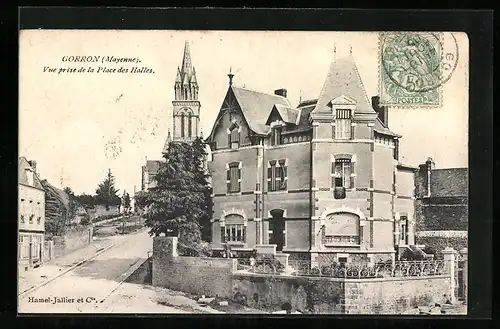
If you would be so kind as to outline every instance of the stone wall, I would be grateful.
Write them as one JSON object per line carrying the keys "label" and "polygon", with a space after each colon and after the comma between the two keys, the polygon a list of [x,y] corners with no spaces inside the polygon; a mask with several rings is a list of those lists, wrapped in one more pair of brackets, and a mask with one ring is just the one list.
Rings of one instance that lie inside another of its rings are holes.
{"label": "stone wall", "polygon": [[[177,237],[155,237],[153,245],[152,285],[164,287],[197,295],[205,295],[209,297],[219,296],[255,308],[262,308],[268,311],[280,310],[284,303],[290,303],[293,309],[303,313],[324,314],[398,314],[417,306],[430,306],[437,302],[442,304],[448,299],[452,300],[454,286],[451,279],[455,274],[438,276],[373,278],[367,279],[351,279],[260,274],[237,270],[236,259],[186,257],[178,256],[176,251]],[[453,259],[453,253],[449,252],[448,259]]]}
{"label": "stone wall", "polygon": [[279,310],[284,303],[291,303],[292,309],[303,313],[324,314],[399,314],[411,308],[418,306],[429,306],[437,302],[442,304],[449,298],[450,286],[450,276],[367,279],[351,279],[307,277],[294,277],[236,273],[233,277],[233,299],[255,308],[264,308],[268,310]]}
{"label": "stone wall", "polygon": [[394,278],[372,279],[351,279],[345,281],[344,299],[345,299],[344,314],[399,314],[411,308],[422,306],[429,306],[435,303],[444,303],[449,297],[451,280],[449,276],[438,276],[432,277],[408,277]]}
{"label": "stone wall", "polygon": [[153,286],[164,287],[197,295],[218,296],[225,298],[232,298],[232,279],[231,275],[236,268],[236,259],[185,257],[177,255],[176,248],[177,238],[167,237],[155,237],[153,244],[153,255],[152,282]]}
{"label": "stone wall", "polygon": [[53,254],[55,259],[76,250],[80,249],[86,246],[92,242],[93,232],[93,226],[86,226],[88,227],[79,228],[71,230],[66,232],[64,236],[57,236],[53,238],[54,243]]}

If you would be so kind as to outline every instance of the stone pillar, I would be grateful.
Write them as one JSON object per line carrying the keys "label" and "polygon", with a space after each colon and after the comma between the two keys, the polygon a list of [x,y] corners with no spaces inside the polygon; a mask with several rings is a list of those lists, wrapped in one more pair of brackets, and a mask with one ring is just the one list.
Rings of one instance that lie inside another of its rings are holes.
{"label": "stone pillar", "polygon": [[463,286],[464,296],[464,300],[467,301],[468,289],[468,250],[469,249],[465,248],[460,251],[460,253],[463,257],[464,265],[462,270],[463,272],[462,278],[464,287]]}
{"label": "stone pillar", "polygon": [[455,265],[456,253],[457,253],[453,248],[449,247],[446,247],[442,252],[444,258],[445,264],[449,272],[450,280],[450,290],[449,290],[450,300],[453,304],[456,300],[455,293],[456,282]]}
{"label": "stone pillar", "polygon": [[319,254],[316,252],[312,252],[310,256],[311,258],[311,269],[315,267],[319,267]]}

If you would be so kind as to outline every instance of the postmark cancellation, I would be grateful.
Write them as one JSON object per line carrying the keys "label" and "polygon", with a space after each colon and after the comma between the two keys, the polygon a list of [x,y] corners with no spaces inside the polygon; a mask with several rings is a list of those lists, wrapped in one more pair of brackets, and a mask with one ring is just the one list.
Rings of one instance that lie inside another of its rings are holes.
{"label": "postmark cancellation", "polygon": [[380,32],[379,37],[379,89],[382,105],[386,106],[407,107],[441,107],[443,102],[442,87],[452,76],[458,62],[458,45],[452,33],[446,32]]}

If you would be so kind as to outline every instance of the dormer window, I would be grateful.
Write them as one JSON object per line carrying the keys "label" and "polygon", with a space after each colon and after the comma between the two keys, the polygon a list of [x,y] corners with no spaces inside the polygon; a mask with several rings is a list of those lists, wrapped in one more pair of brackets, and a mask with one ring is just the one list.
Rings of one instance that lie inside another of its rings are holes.
{"label": "dormer window", "polygon": [[240,145],[240,129],[238,125],[237,124],[233,124],[229,130],[229,145],[231,149],[238,149]]}
{"label": "dormer window", "polygon": [[353,138],[352,133],[352,117],[350,109],[336,109],[336,118],[334,128],[334,135],[333,133],[335,139],[340,139],[344,140]]}

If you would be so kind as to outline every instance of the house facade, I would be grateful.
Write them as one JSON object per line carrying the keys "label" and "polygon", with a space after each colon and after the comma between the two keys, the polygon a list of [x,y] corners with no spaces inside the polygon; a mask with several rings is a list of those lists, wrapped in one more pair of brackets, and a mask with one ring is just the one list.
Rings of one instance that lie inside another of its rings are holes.
{"label": "house facade", "polygon": [[[172,102],[173,109],[172,113],[173,129],[172,135],[169,129],[162,153],[164,156],[168,151],[168,146],[171,141],[188,142],[193,140],[200,135],[200,114],[201,104],[198,98],[199,90],[195,68],[192,63],[189,42],[186,40],[184,49],[181,67],[178,67],[174,84],[174,98]],[[161,160],[146,160],[146,164],[142,168],[141,190],[146,191],[150,188],[156,186],[155,177],[159,169]]]}
{"label": "house facade", "polygon": [[42,261],[42,257],[45,232],[45,193],[36,170],[36,161],[29,161],[24,157],[20,157],[18,161],[18,257],[20,265],[32,264]]}
{"label": "house facade", "polygon": [[211,147],[210,169],[213,191],[212,248],[218,250],[229,244],[234,251],[252,250],[257,245],[276,245],[277,252],[289,253],[291,259],[309,259],[313,262],[329,259],[333,261],[352,261],[361,260],[382,261],[396,258],[400,249],[414,244],[414,173],[418,169],[399,163],[399,135],[389,130],[387,108],[378,106],[378,97],[368,98],[351,53],[347,58],[337,59],[332,63],[318,99],[302,101],[295,107],[288,101],[286,89],[278,89],[271,93],[262,93],[234,86],[232,82],[234,75],[229,73],[229,87],[211,132],[206,141]]}

